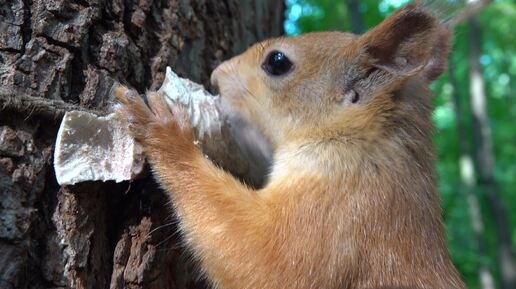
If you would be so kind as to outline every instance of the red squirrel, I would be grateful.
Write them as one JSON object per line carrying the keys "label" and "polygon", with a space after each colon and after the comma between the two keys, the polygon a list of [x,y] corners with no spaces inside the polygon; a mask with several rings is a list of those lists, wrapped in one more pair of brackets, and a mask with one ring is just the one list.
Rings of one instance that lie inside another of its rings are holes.
{"label": "red squirrel", "polygon": [[216,289],[325,289],[348,288],[365,289],[466,288],[450,259],[446,243],[433,165],[430,83],[444,71],[450,47],[450,31],[432,12],[417,4],[409,4],[363,35],[337,32],[310,33],[295,37],[272,39],[256,44],[243,53],[223,63],[212,73],[211,80],[224,100],[255,123],[272,144],[274,155],[269,180],[262,189],[252,189],[206,159],[193,142],[192,128],[185,113],[179,108],[169,108],[160,93],[148,93],[149,107],[139,98],[120,90],[115,93],[121,105],[120,111],[134,136],[143,146],[157,180],[170,197],[186,241],[200,262],[203,272]]}

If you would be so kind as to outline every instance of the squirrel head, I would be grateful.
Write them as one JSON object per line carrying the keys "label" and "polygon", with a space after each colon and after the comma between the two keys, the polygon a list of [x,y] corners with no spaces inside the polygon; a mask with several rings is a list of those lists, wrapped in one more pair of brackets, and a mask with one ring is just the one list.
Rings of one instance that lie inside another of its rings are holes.
{"label": "squirrel head", "polygon": [[[295,37],[270,39],[254,45],[242,54],[222,63],[211,75],[211,83],[219,89],[222,99],[229,103],[231,107],[245,114],[258,126],[274,147],[286,142],[310,142],[331,139],[347,138],[366,139],[375,138],[387,128],[418,117],[419,106],[429,106],[427,88],[429,83],[438,77],[445,68],[450,42],[450,32],[431,11],[417,4],[410,4],[397,11],[377,26],[362,35],[337,32],[310,33]],[[405,116],[408,120],[399,120]]]}

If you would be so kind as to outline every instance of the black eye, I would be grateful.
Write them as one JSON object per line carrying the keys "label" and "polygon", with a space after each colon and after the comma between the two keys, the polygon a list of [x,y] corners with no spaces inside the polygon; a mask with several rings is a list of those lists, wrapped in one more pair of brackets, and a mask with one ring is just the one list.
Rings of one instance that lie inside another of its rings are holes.
{"label": "black eye", "polygon": [[270,52],[261,67],[269,74],[275,76],[279,76],[285,74],[290,71],[293,65],[291,61],[287,58],[285,54],[279,51]]}

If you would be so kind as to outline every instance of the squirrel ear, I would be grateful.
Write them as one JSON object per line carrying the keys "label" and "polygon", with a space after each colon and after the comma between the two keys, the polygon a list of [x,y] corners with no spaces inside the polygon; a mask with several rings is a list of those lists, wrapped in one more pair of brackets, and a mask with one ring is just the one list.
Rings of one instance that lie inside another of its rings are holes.
{"label": "squirrel ear", "polygon": [[441,73],[445,66],[447,54],[449,50],[449,34],[444,35],[441,30],[444,29],[435,16],[424,8],[416,4],[410,4],[395,12],[380,24],[365,34],[360,39],[362,48],[367,55],[369,63],[373,66],[397,75],[407,76],[422,72],[426,75],[429,80],[433,80]]}

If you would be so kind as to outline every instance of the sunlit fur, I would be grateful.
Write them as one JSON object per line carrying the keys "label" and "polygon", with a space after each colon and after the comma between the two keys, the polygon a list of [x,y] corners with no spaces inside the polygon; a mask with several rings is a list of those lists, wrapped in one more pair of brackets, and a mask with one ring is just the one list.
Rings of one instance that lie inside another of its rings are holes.
{"label": "sunlit fur", "polygon": [[[255,45],[242,54],[222,64],[211,76],[226,102],[255,121],[274,147],[274,160],[269,182],[262,190],[250,189],[206,159],[192,143],[192,133],[184,113],[177,109],[170,112],[159,93],[149,93],[151,113],[140,98],[121,88],[115,92],[122,105],[120,115],[126,119],[135,137],[143,144],[157,179],[169,194],[180,221],[185,238],[212,284],[220,289],[310,289],[361,288],[366,289],[465,288],[448,256],[433,169],[431,110],[428,83],[442,73],[449,48],[449,32],[425,8],[409,5],[363,36],[336,32],[307,34],[299,37],[273,39]],[[270,50],[280,50],[292,60],[294,68],[289,74],[278,77],[268,76],[260,66]],[[360,96],[356,103],[346,98],[351,89]]]}

